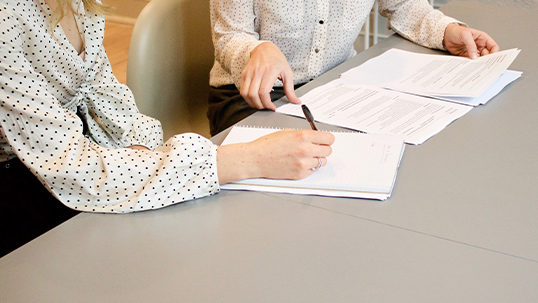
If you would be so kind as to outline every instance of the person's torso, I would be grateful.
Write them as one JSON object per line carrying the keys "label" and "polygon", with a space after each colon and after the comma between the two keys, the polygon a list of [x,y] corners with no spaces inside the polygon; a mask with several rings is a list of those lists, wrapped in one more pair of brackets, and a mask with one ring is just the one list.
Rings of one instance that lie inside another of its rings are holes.
{"label": "person's torso", "polygon": [[[75,18],[81,36],[84,41],[84,60],[69,42],[60,24],[53,28],[52,11],[46,3],[42,0],[11,1],[1,0],[0,4],[7,13],[18,20],[19,28],[3,32],[4,38],[14,41],[20,41],[17,46],[22,54],[25,67],[37,74],[40,84],[36,85],[35,80],[29,80],[27,84],[21,81],[20,86],[34,89],[41,84],[46,85],[45,94],[49,94],[59,102],[64,108],[69,108],[83,83],[91,83],[95,81],[97,76],[102,77],[103,69],[99,64],[102,60],[103,53],[102,42],[104,35],[104,19],[94,14],[86,13],[83,6],[82,0],[76,0],[74,4]],[[15,157],[5,137],[4,131],[0,125],[0,161],[5,161]]]}

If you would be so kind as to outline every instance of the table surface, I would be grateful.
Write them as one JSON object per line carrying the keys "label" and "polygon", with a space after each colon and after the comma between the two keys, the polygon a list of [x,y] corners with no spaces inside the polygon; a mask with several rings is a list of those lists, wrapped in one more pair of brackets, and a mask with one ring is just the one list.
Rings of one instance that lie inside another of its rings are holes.
{"label": "table surface", "polygon": [[[518,47],[522,51],[509,69],[522,71],[523,75],[487,104],[474,109],[420,146],[407,146],[399,171],[392,197],[384,202],[369,200],[249,192],[223,191],[217,195],[155,211],[123,215],[81,214],[10,254],[0,259],[0,302],[372,302],[538,302],[538,194],[535,185],[538,174],[538,141],[535,128],[538,124],[538,59],[535,11],[467,2],[454,1],[441,8],[445,13],[466,22],[469,26],[485,30],[505,49]],[[340,73],[392,48],[428,53],[438,52],[415,45],[397,36],[392,36],[298,90],[298,95],[338,77]],[[251,125],[307,128],[305,120],[269,112],[259,112],[240,123]],[[213,138],[217,144],[224,138],[222,134]],[[321,125],[325,129],[336,129],[332,126]]]}

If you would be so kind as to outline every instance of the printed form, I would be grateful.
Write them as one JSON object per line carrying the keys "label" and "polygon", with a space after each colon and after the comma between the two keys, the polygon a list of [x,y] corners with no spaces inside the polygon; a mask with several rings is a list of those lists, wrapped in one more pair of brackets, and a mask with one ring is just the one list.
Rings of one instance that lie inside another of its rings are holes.
{"label": "printed form", "polygon": [[[374,134],[383,134],[402,135],[407,144],[421,144],[431,137],[439,132],[452,122],[470,111],[474,107],[399,92],[385,89],[375,86],[362,85],[353,83],[345,79],[338,79],[316,88],[301,97],[302,103],[307,105],[317,121]],[[289,103],[277,108],[277,112],[304,118],[301,106]]]}
{"label": "printed form", "polygon": [[519,54],[520,49],[511,49],[487,55],[473,60],[464,57],[415,53],[396,49],[390,49],[384,53],[342,74],[342,78],[349,79],[356,83],[375,85],[394,90],[426,96],[463,97],[479,97],[506,72],[509,72],[503,78],[501,88],[518,78],[521,74],[520,72],[506,71],[509,66]]}

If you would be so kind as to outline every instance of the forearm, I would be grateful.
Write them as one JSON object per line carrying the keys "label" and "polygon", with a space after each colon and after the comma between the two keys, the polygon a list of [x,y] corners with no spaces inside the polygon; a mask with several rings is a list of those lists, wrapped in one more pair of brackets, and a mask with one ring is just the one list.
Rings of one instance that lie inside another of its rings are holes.
{"label": "forearm", "polygon": [[[21,141],[19,137],[8,135],[8,140],[19,157],[59,200],[67,206],[77,210],[93,212],[130,212],[154,209],[216,193],[219,189],[216,174],[216,148],[205,139],[190,134],[183,138],[177,136],[155,151],[138,150],[130,148],[108,149],[91,142],[81,135],[81,125],[71,126],[72,132],[65,132],[65,128],[53,126],[48,118],[43,124],[49,128],[41,133],[45,136],[39,138],[21,130],[21,134],[41,143],[37,148],[31,149]],[[13,121],[8,120],[6,124],[2,123],[2,127],[11,134],[20,129],[10,129]],[[70,116],[65,123],[69,125],[75,124],[70,122],[76,120],[76,116]],[[38,129],[32,125],[31,129]],[[61,140],[65,137],[70,140]]]}

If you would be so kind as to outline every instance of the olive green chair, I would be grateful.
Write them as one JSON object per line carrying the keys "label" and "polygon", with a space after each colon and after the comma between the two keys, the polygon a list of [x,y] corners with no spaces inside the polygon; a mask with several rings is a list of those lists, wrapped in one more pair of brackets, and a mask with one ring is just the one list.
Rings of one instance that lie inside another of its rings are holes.
{"label": "olive green chair", "polygon": [[195,0],[153,0],[148,3],[139,16],[134,27],[129,50],[127,72],[127,84],[133,91],[137,105],[142,113],[160,120],[163,126],[165,141],[174,134],[186,132],[196,132],[209,137],[209,128],[206,115],[209,86],[209,72],[214,62],[214,50],[211,38],[209,7],[209,1]]}

